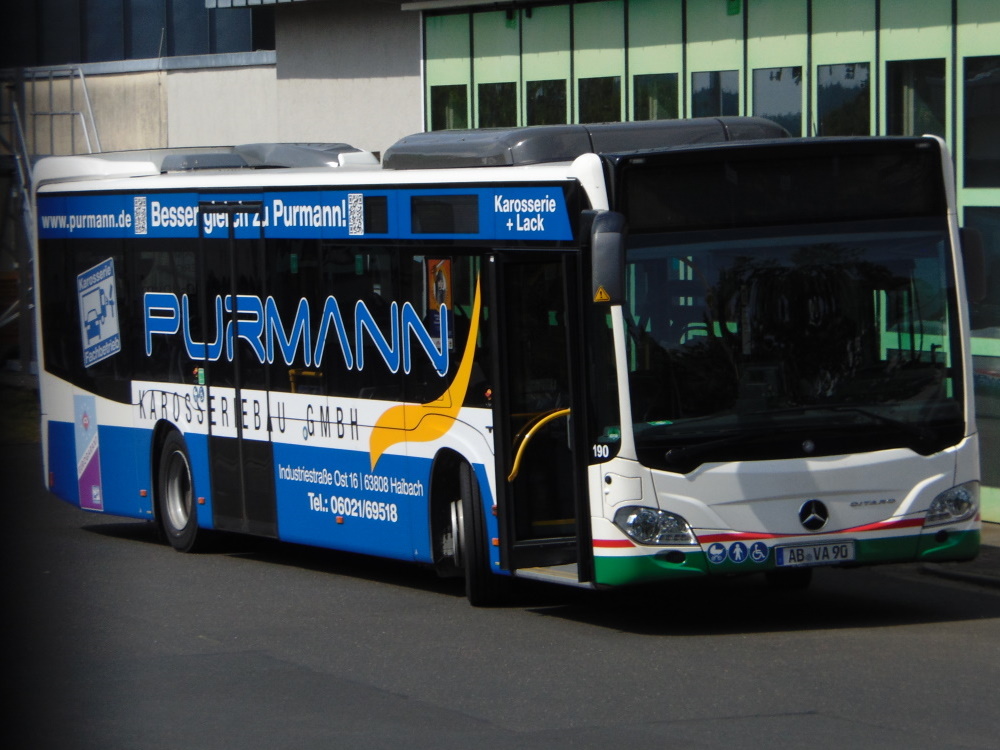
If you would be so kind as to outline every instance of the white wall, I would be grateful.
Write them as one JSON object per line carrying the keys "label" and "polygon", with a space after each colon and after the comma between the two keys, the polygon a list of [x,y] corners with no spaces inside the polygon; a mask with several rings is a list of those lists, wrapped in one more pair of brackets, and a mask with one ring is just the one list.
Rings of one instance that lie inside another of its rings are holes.
{"label": "white wall", "polygon": [[[26,112],[24,128],[29,151],[37,155],[83,153],[94,150],[112,151],[166,146],[166,117],[167,103],[162,84],[166,74],[162,72],[140,72],[123,74],[89,76],[86,80],[96,131],[86,114],[86,96],[79,78],[55,78],[50,82],[44,77],[25,86]],[[64,114],[49,116],[48,112],[79,113],[84,116]]]}
{"label": "white wall", "polygon": [[168,147],[226,145],[283,140],[279,137],[275,67],[271,66],[173,71],[166,76]]}
{"label": "white wall", "polygon": [[383,151],[404,135],[422,130],[421,48],[420,13],[400,11],[398,3],[361,2],[334,0],[322,3],[307,3],[276,6],[276,20],[278,141],[346,142],[366,150]]}

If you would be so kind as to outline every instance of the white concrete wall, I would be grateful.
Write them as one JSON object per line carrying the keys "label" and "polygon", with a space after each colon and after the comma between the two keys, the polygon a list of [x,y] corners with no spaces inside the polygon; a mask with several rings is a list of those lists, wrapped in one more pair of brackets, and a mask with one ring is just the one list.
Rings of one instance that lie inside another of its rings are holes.
{"label": "white concrete wall", "polygon": [[88,76],[86,82],[96,127],[97,140],[89,118],[65,114],[50,116],[50,112],[86,112],[86,98],[79,78],[40,79],[26,85],[26,112],[24,127],[29,150],[36,154],[60,154],[83,153],[97,149],[99,139],[100,150],[108,151],[160,147],[167,144],[166,112],[167,98],[162,86],[165,75],[162,71],[124,74]]}
{"label": "white concrete wall", "polygon": [[163,88],[165,74],[160,71],[88,78],[87,84],[103,150],[130,150],[165,145],[167,140],[166,115],[168,107],[167,98]]}
{"label": "white concrete wall", "polygon": [[400,11],[398,3],[361,2],[334,0],[330,2],[280,5],[276,8],[277,97],[279,141],[299,141],[346,142],[365,150],[383,151],[402,136],[422,130],[421,46],[420,13]]}
{"label": "white concrete wall", "polygon": [[274,66],[258,67],[172,71],[166,77],[167,103],[166,124],[168,136],[166,145],[171,147],[229,145],[256,142],[271,142],[279,140],[276,81]]}

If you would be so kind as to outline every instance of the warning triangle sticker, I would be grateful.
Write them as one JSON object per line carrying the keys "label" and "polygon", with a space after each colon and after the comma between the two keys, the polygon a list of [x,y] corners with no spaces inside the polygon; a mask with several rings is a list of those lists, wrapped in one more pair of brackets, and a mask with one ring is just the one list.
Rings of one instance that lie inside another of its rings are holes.
{"label": "warning triangle sticker", "polygon": [[611,298],[603,286],[599,286],[595,294],[594,298],[594,302],[610,302]]}

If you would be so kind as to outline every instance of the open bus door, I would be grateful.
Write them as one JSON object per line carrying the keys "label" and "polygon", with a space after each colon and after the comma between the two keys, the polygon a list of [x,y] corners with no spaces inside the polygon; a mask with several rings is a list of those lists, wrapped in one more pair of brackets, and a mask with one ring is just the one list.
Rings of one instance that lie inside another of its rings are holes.
{"label": "open bus door", "polygon": [[538,577],[556,576],[570,582],[590,579],[589,513],[586,492],[587,458],[583,455],[584,431],[582,340],[579,309],[570,290],[577,286],[578,256],[565,253],[499,253],[494,257],[491,296],[494,302],[490,317],[493,337],[499,346],[494,362],[493,382],[498,386],[494,394],[498,510],[501,539],[501,566],[531,575],[526,569],[537,569]]}
{"label": "open bus door", "polygon": [[266,267],[261,226],[262,202],[248,195],[248,200],[236,202],[200,202],[201,268],[199,296],[202,306],[220,305],[222,310],[202,309],[201,315],[207,322],[204,341],[218,341],[222,349],[219,357],[206,357],[205,379],[209,406],[209,456],[211,471],[213,524],[215,528],[272,537],[277,537],[276,504],[269,406],[269,370],[266,361],[254,347],[260,343],[260,330],[264,323],[264,310],[257,309],[264,297]]}

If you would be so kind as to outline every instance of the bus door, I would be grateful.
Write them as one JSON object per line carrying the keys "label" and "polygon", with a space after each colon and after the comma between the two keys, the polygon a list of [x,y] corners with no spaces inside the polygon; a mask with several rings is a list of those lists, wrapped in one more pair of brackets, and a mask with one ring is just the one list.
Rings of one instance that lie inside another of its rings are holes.
{"label": "bus door", "polygon": [[201,301],[210,308],[204,310],[206,346],[215,346],[217,351],[207,358],[205,373],[209,410],[209,454],[211,470],[213,520],[215,528],[272,537],[277,536],[275,487],[269,413],[269,372],[263,347],[264,305],[266,300],[264,243],[260,229],[262,205],[259,199],[236,202],[204,202],[200,203],[202,244]]}
{"label": "bus door", "polygon": [[585,489],[587,460],[581,453],[584,408],[578,408],[582,374],[579,314],[567,289],[574,288],[578,264],[576,258],[562,253],[526,253],[522,251],[494,257],[491,296],[495,302],[490,316],[493,339],[499,344],[493,367],[495,426],[499,522],[501,531],[501,565],[510,570],[579,563],[578,549],[588,549],[577,540],[589,528]]}

